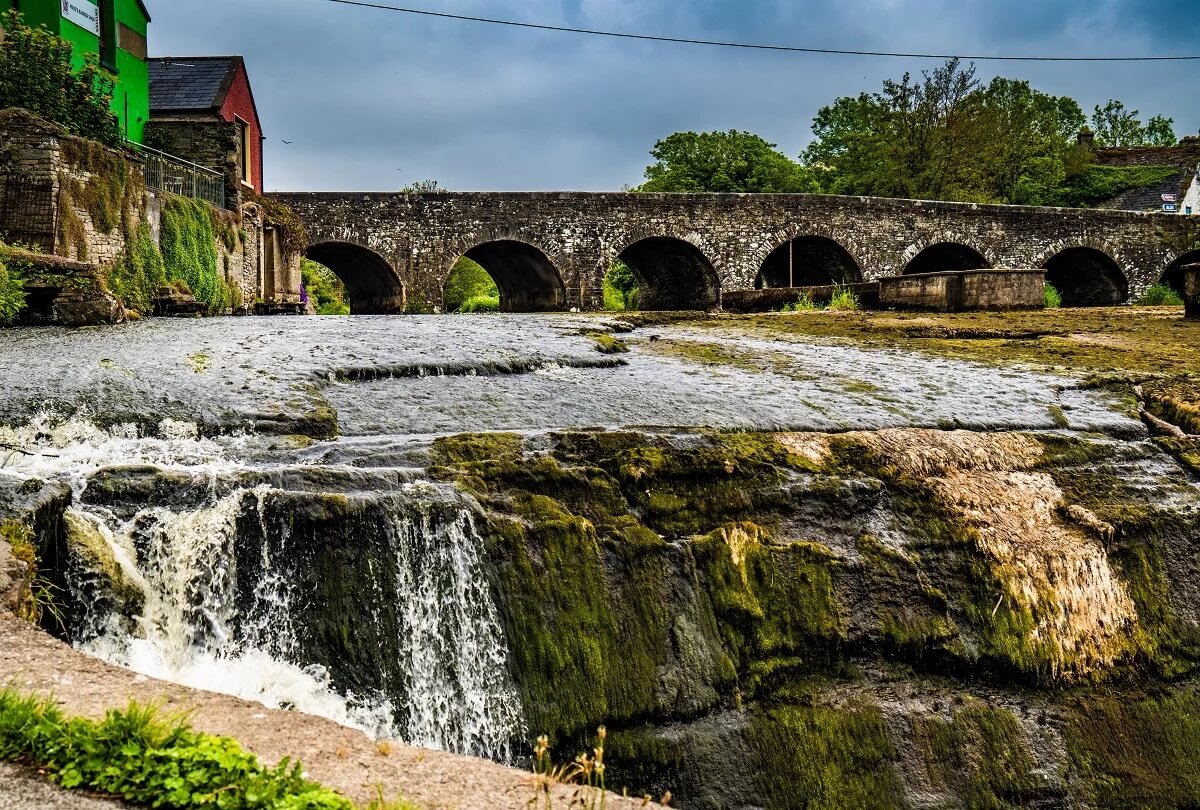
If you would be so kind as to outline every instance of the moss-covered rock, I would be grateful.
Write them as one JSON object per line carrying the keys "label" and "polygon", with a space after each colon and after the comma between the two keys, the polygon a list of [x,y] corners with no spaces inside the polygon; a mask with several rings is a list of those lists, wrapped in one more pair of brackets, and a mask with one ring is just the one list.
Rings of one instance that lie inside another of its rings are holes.
{"label": "moss-covered rock", "polygon": [[1143,693],[1092,695],[1070,702],[1066,711],[1065,741],[1071,764],[1080,781],[1080,798],[1097,808],[1139,808],[1194,807],[1200,804],[1200,700],[1193,685],[1159,695],[1147,695]]}
{"label": "moss-covered rock", "polygon": [[895,766],[897,751],[879,707],[867,704],[834,707],[784,706],[758,713],[751,722],[748,734],[759,782],[760,800],[770,810],[799,810],[818,807],[833,810],[855,810],[859,808],[904,808],[907,804]]}

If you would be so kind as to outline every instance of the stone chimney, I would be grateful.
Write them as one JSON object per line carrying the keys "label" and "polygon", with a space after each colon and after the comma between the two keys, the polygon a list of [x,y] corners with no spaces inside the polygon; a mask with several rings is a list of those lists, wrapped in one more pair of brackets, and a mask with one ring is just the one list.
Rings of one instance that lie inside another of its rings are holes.
{"label": "stone chimney", "polygon": [[1095,149],[1095,133],[1086,126],[1077,133],[1077,145],[1090,149]]}

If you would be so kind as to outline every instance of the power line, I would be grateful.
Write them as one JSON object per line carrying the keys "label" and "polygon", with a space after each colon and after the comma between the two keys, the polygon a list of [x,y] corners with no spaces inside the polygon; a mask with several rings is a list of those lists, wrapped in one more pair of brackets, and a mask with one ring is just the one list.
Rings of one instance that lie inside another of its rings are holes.
{"label": "power line", "polygon": [[970,61],[1051,62],[1156,62],[1200,60],[1200,55],[1136,56],[1013,56],[913,53],[790,46],[687,38],[599,30],[448,13],[367,2],[363,0],[328,0],[333,3],[421,16],[538,30],[633,40],[780,52],[902,58],[933,59],[959,58]]}

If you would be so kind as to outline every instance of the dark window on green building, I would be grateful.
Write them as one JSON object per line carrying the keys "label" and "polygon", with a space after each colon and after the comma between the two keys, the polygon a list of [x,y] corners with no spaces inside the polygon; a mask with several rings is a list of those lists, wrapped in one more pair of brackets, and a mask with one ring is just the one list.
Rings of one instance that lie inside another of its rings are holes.
{"label": "dark window on green building", "polygon": [[116,72],[117,68],[116,52],[117,48],[117,24],[115,10],[115,0],[100,0],[99,8],[100,14],[100,57],[101,65],[111,71]]}

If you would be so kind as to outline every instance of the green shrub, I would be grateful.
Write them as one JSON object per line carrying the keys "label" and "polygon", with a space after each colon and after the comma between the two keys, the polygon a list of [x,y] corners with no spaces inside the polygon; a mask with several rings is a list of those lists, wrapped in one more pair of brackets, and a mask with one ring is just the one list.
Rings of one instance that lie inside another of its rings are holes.
{"label": "green shrub", "polygon": [[847,287],[835,284],[833,293],[827,309],[835,311],[855,311],[860,309],[860,303],[855,293]]}
{"label": "green shrub", "polygon": [[21,15],[15,11],[7,11],[0,19],[6,34],[0,44],[0,108],[20,107],[59,124],[72,133],[113,145],[121,144],[122,138],[117,119],[111,110],[114,76],[99,68],[96,55],[88,54],[80,70],[73,69],[72,43],[42,27],[32,28],[23,23]]}
{"label": "green shrub", "polygon": [[102,721],[65,717],[51,700],[17,694],[11,687],[0,691],[0,760],[12,760],[38,767],[62,787],[98,791],[148,806],[186,810],[215,807],[224,810],[354,810],[351,801],[303,777],[300,763],[292,764],[285,759],[275,768],[266,768],[232,739],[196,733],[179,719],[162,719],[154,709],[131,703],[125,711],[110,710]]}
{"label": "green shrub", "polygon": [[1144,306],[1184,306],[1184,300],[1175,290],[1168,285],[1160,283],[1150,287],[1139,296],[1135,303]]}
{"label": "green shrub", "polygon": [[228,289],[219,266],[216,244],[208,204],[203,201],[169,195],[161,212],[160,246],[168,280],[183,280],[197,300],[206,304],[211,315],[223,312],[229,307]]}
{"label": "green shrub", "polygon": [[21,273],[14,268],[11,268],[0,258],[0,324],[8,324],[14,321],[16,317],[25,304],[24,279]]}
{"label": "green shrub", "polygon": [[462,306],[471,299],[499,299],[499,290],[493,279],[481,265],[464,256],[459,258],[455,264],[444,285],[444,305],[447,312],[461,311]]}
{"label": "green shrub", "polygon": [[1047,308],[1060,308],[1062,305],[1061,295],[1055,286],[1047,282],[1044,286],[1044,306]]}
{"label": "green shrub", "polygon": [[491,296],[482,295],[473,297],[465,301],[455,310],[460,313],[470,313],[493,312],[499,311],[500,305],[500,300],[498,296],[493,297]]}

